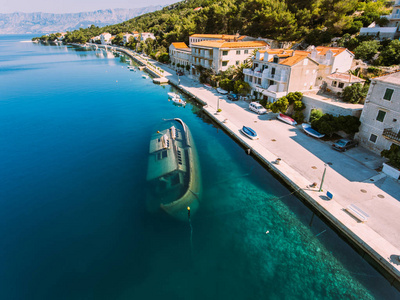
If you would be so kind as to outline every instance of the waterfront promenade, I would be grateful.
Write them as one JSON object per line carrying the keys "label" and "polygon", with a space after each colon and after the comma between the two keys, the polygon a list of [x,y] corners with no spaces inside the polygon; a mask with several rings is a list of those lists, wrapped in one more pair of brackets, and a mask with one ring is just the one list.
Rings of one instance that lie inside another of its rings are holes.
{"label": "waterfront promenade", "polygon": [[[224,129],[270,168],[289,185],[299,190],[299,194],[324,216],[348,238],[377,262],[397,280],[391,280],[399,289],[400,275],[400,261],[398,257],[400,253],[400,185],[398,181],[387,177],[375,170],[382,163],[382,159],[361,147],[355,148],[343,153],[337,152],[330,148],[331,143],[318,140],[308,136],[299,127],[295,127],[276,120],[276,114],[257,115],[248,109],[248,102],[242,101],[233,102],[220,95],[213,89],[208,89],[201,84],[184,76],[177,77],[174,71],[160,64],[165,71],[164,75],[172,84],[206,104],[204,108],[205,112],[221,125]],[[344,209],[351,204],[355,205],[369,215],[368,221],[362,223]],[[257,131],[260,139],[253,141],[241,134],[239,130],[244,125],[251,127]],[[325,167],[326,171],[322,192],[318,192]],[[333,194],[333,199],[329,200],[326,196],[327,190]],[[278,164],[274,163],[278,157],[282,161]],[[311,189],[310,185],[315,182],[317,186]],[[218,107],[223,111],[216,113]]]}
{"label": "waterfront promenade", "polygon": [[[347,238],[359,248],[362,256],[368,255],[387,272],[389,281],[400,290],[400,217],[400,182],[385,176],[376,170],[382,163],[383,159],[360,147],[342,153],[331,150],[331,143],[318,140],[306,135],[299,126],[295,127],[276,120],[276,114],[258,115],[248,109],[249,102],[243,101],[231,102],[225,97],[186,76],[177,76],[174,71],[167,66],[148,59],[152,64],[164,70],[163,76],[172,84],[205,105],[202,109],[234,138],[290,186],[318,212],[322,215]],[[345,210],[349,205],[355,205],[369,216],[367,222],[362,223]],[[259,140],[250,140],[238,131],[244,124],[258,131]],[[124,49],[126,54],[146,64],[147,60]],[[323,185],[323,191],[319,191],[325,168],[326,170]],[[327,190],[334,195],[331,200],[326,197]],[[317,187],[309,187],[313,182],[317,183]],[[280,158],[280,164],[276,163],[276,158]],[[217,113],[219,107],[222,111]]]}

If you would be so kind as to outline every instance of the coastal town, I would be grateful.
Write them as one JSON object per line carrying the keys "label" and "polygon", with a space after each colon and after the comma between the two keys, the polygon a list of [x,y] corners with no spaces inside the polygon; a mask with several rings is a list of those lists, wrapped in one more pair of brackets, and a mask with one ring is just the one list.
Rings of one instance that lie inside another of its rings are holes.
{"label": "coastal town", "polygon": [[[361,253],[371,258],[373,263],[396,288],[400,290],[400,201],[400,68],[398,64],[377,67],[371,64],[369,59],[361,59],[360,54],[345,47],[338,37],[322,45],[237,34],[217,33],[194,33],[189,36],[188,41],[176,40],[169,43],[167,52],[155,54],[150,46],[157,38],[155,33],[138,30],[114,34],[104,32],[92,37],[86,42],[72,42],[68,40],[69,33],[59,33],[36,39],[47,42],[71,44],[75,46],[123,53],[152,76],[155,83],[160,84],[168,83],[202,105],[204,112],[251,155],[278,177],[319,215],[320,215]],[[399,41],[400,33],[400,0],[395,0],[390,9],[392,14],[384,16],[388,21],[383,26],[375,23],[358,29],[357,35],[384,42]],[[380,55],[376,52],[371,59],[377,61]],[[244,132],[244,127],[251,129],[250,135]],[[195,11],[201,11],[203,7],[196,7]]]}

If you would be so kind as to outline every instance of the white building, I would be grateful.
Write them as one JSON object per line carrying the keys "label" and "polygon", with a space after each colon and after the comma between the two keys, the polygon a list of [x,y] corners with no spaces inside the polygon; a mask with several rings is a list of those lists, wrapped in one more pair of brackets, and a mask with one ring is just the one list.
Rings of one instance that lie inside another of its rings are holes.
{"label": "white building", "polygon": [[400,72],[399,72],[371,79],[371,85],[365,102],[363,111],[360,119],[361,123],[360,130],[356,137],[364,147],[368,148],[379,154],[382,150],[389,149],[392,144],[400,145]]}
{"label": "white building", "polygon": [[[238,66],[251,57],[253,51],[257,49],[265,49],[269,46],[266,42],[260,41],[252,41],[230,42],[223,40],[207,40],[191,44],[191,55],[192,57],[191,62],[193,66],[200,66],[211,69],[216,73],[227,70],[230,66]],[[192,68],[193,75],[198,75],[196,69]]]}
{"label": "white building", "polygon": [[156,39],[153,33],[147,32],[142,32],[140,35],[140,41],[141,41],[145,42],[146,40],[150,38],[150,39],[154,40]]}
{"label": "white building", "polygon": [[320,72],[319,76],[325,77],[330,74],[337,72],[346,72],[351,69],[352,63],[355,55],[346,48],[338,47],[329,47],[319,46],[317,47],[311,46],[306,50],[310,52],[310,58],[314,60],[320,64]]}
{"label": "white building", "polygon": [[102,33],[100,36],[101,44],[105,45],[106,44],[111,44],[111,39],[112,35],[111,34],[106,32],[107,33]]}
{"label": "white building", "polygon": [[252,95],[259,99],[268,99],[268,102],[274,102],[278,99],[286,95],[290,92],[302,92],[314,89],[318,71],[318,63],[308,57],[309,52],[303,51],[298,51],[279,49],[270,49],[266,50],[257,51],[256,56],[254,60],[252,69],[244,69],[245,81],[249,83],[252,89]]}
{"label": "white building", "polygon": [[329,92],[338,93],[342,93],[343,89],[356,83],[364,84],[365,80],[351,74],[347,73],[342,73],[339,72],[328,75],[325,79],[326,83],[326,90]]}
{"label": "white building", "polygon": [[185,43],[181,42],[176,42],[178,43],[172,43],[169,48],[169,52],[171,63],[175,64],[176,65],[178,64],[186,66],[186,65],[190,65],[191,59],[191,50]]}
{"label": "white building", "polygon": [[395,0],[395,3],[393,4],[392,13],[389,15],[381,16],[387,18],[389,22],[387,26],[381,27],[374,22],[370,25],[368,27],[364,27],[360,29],[360,35],[372,35],[379,39],[394,39],[400,37],[400,0]]}

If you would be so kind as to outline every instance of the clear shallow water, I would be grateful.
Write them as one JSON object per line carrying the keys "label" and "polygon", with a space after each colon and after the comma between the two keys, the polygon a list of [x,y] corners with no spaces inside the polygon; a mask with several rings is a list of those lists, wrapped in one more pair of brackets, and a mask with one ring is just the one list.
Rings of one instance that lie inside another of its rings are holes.
{"label": "clear shallow water", "polygon": [[[31,39],[23,36],[0,36],[0,299],[375,299],[400,299],[400,294],[377,272],[317,217],[309,227],[312,214],[302,203],[209,120],[193,102],[183,108],[172,105],[166,95],[173,87],[154,85],[151,80],[141,79],[141,72],[129,72],[121,57],[107,57],[103,51],[84,51],[64,46],[43,46],[19,41]],[[178,117],[188,123],[198,148],[203,178],[203,198],[198,211],[192,219],[192,232],[188,223],[178,222],[162,214],[151,214],[146,211],[145,196],[148,144],[154,125],[164,118]]]}

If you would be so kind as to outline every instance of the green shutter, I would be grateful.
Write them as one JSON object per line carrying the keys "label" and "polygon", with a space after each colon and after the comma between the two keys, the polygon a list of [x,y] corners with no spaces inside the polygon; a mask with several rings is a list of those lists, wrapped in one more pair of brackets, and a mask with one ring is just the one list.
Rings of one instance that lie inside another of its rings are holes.
{"label": "green shutter", "polygon": [[386,112],[379,110],[376,120],[382,122],[383,122],[384,118],[385,118]]}
{"label": "green shutter", "polygon": [[394,91],[393,89],[387,88],[385,92],[385,94],[383,98],[384,99],[390,101]]}

